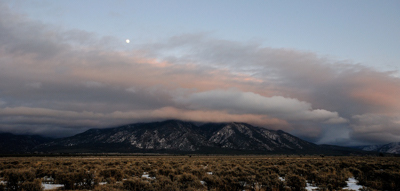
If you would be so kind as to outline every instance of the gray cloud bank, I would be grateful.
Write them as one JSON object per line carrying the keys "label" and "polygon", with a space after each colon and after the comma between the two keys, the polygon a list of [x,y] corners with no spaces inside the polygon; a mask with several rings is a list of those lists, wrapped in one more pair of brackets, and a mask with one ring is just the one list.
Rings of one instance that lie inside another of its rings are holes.
{"label": "gray cloud bank", "polygon": [[245,43],[216,39],[206,34],[183,34],[157,43],[134,45],[134,49],[117,48],[126,45],[111,37],[97,37],[92,33],[75,29],[68,30],[46,25],[13,13],[6,6],[0,8],[0,131],[19,133],[32,133],[58,137],[72,135],[90,128],[107,127],[128,123],[161,120],[170,118],[202,122],[219,122],[236,121],[245,122],[271,129],[282,129],[313,142],[346,145],[381,143],[400,141],[400,79],[392,76],[390,72],[382,72],[357,64],[321,57],[311,52],[263,47],[256,43]]}

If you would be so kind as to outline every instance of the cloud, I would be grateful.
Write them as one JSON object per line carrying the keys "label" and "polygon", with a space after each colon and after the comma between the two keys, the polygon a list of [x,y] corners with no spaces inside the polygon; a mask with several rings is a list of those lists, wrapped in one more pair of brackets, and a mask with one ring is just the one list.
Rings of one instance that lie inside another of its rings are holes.
{"label": "cloud", "polygon": [[400,141],[399,130],[400,92],[400,79],[392,75],[397,71],[383,72],[347,61],[336,60],[320,56],[312,52],[265,47],[256,42],[243,43],[215,38],[206,33],[182,34],[153,43],[132,45],[133,49],[125,50],[119,48],[120,42],[113,37],[99,37],[95,33],[74,29],[70,30],[44,24],[13,13],[8,7],[0,6],[0,131],[38,133],[55,136],[59,132],[69,135],[91,128],[116,126],[120,124],[144,121],[162,120],[171,118],[202,122],[217,122],[238,121],[273,129],[281,129],[315,142],[345,145],[347,140],[356,143],[379,143],[387,141]]}
{"label": "cloud", "polygon": [[352,127],[353,131],[352,134],[354,139],[368,143],[369,142],[373,142],[379,144],[390,142],[397,142],[400,137],[400,113],[394,113],[390,115],[385,114],[367,113],[368,114],[357,115],[353,116],[353,120]]}
{"label": "cloud", "polygon": [[267,115],[286,120],[294,121],[305,120],[319,121],[329,123],[343,123],[347,121],[346,119],[339,117],[337,112],[332,112],[321,109],[313,110],[310,103],[302,102],[296,99],[282,97],[282,96],[265,97],[251,92],[242,92],[230,89],[231,90],[216,90],[194,93],[185,97],[179,97],[175,99],[178,103],[183,104],[192,109],[201,109],[224,110],[229,113],[250,114]]}
{"label": "cloud", "polygon": [[0,99],[0,106],[3,105],[7,104],[6,103],[6,102]]}
{"label": "cloud", "polygon": [[0,126],[3,130],[12,130],[16,132],[32,133],[45,130],[47,128],[50,132],[41,132],[47,135],[55,129],[63,129],[64,131],[68,129],[75,129],[75,132],[71,131],[66,135],[71,135],[93,127],[101,128],[120,125],[135,122],[141,122],[157,120],[176,119],[200,122],[231,122],[231,121],[252,123],[258,125],[269,125],[273,129],[284,128],[288,126],[286,121],[275,118],[271,118],[263,115],[243,114],[230,114],[223,111],[203,110],[188,110],[171,107],[165,107],[154,110],[140,110],[123,112],[121,111],[116,111],[108,113],[97,113],[86,111],[81,112],[41,108],[21,107],[11,108],[8,107],[4,108],[0,108]]}
{"label": "cloud", "polygon": [[368,105],[373,109],[377,111],[388,112],[393,112],[400,111],[400,100],[397,95],[400,95],[400,82],[399,78],[391,77],[389,76],[394,72],[377,72],[369,70],[361,70],[355,75],[348,77],[348,83],[354,87],[349,91],[349,95],[354,99],[364,104]]}
{"label": "cloud", "polygon": [[34,82],[26,84],[27,87],[38,89],[41,88],[42,84],[43,83],[37,82]]}
{"label": "cloud", "polygon": [[83,83],[86,87],[91,88],[98,88],[103,86],[103,84],[99,82],[93,81],[87,81]]}
{"label": "cloud", "polygon": [[171,118],[190,121],[201,122],[243,122],[261,126],[267,126],[271,129],[277,129],[288,128],[289,124],[285,121],[277,118],[269,117],[264,115],[250,114],[232,114],[225,111],[205,110],[191,110],[179,109],[172,107],[165,107],[152,112],[152,116],[162,119],[171,119]]}

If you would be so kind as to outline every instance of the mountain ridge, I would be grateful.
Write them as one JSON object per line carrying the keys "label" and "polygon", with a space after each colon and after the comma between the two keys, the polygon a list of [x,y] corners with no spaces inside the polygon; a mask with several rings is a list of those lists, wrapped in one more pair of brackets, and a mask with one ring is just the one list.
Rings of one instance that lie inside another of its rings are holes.
{"label": "mountain ridge", "polygon": [[310,142],[301,139],[281,130],[271,130],[239,122],[219,123],[205,123],[201,125],[196,125],[191,122],[176,120],[165,120],[167,121],[144,123],[137,123],[102,129],[91,129],[73,136],[51,140],[28,147],[28,151],[34,152],[53,153],[148,153],[189,154],[330,154],[334,155],[365,154],[366,152],[353,149],[340,149],[340,147],[332,147],[320,146]]}

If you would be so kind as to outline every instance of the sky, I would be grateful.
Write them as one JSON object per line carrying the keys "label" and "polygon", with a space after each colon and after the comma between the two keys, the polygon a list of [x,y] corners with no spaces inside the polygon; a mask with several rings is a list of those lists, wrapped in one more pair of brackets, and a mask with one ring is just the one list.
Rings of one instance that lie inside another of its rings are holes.
{"label": "sky", "polygon": [[71,136],[91,128],[106,128],[130,123],[158,121],[173,119],[197,122],[243,122],[273,130],[280,129],[317,144],[332,144],[346,146],[400,142],[400,10],[400,2],[395,0],[369,1],[319,1],[315,0],[295,1],[237,1],[229,0],[210,1],[151,0],[147,1],[101,0],[36,1],[0,0],[0,132],[9,132],[17,134],[36,134],[53,137]]}

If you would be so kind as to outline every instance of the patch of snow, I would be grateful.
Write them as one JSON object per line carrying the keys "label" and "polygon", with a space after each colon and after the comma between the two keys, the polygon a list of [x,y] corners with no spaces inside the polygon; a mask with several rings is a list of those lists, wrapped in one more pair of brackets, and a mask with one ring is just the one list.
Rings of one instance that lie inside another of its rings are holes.
{"label": "patch of snow", "polygon": [[208,175],[213,175],[213,172],[207,172]]}
{"label": "patch of snow", "polygon": [[4,181],[0,181],[0,184],[4,184],[4,185],[8,182]]}
{"label": "patch of snow", "polygon": [[318,190],[320,188],[315,186],[314,186],[311,184],[310,183],[306,183],[306,185],[305,189],[308,191]]}
{"label": "patch of snow", "polygon": [[344,187],[343,190],[361,190],[363,186],[356,184],[359,182],[353,177],[352,177],[348,179],[349,180],[345,182],[347,182],[347,187]]}
{"label": "patch of snow", "polygon": [[107,182],[99,182],[99,185],[103,185],[107,184]]}
{"label": "patch of snow", "polygon": [[55,189],[64,187],[64,185],[62,184],[52,184],[42,183],[42,185],[44,188],[44,190],[54,190]]}
{"label": "patch of snow", "polygon": [[54,181],[54,177],[53,179],[50,175],[50,177],[46,176],[43,177],[43,182],[49,184],[53,183]]}
{"label": "patch of snow", "polygon": [[285,181],[285,178],[281,177],[279,177],[279,180],[283,182]]}
{"label": "patch of snow", "polygon": [[201,180],[200,182],[202,185],[206,185],[206,182]]}
{"label": "patch of snow", "polygon": [[157,178],[154,177],[150,177],[148,173],[146,172],[144,172],[142,176],[142,178],[153,179],[153,180]]}

